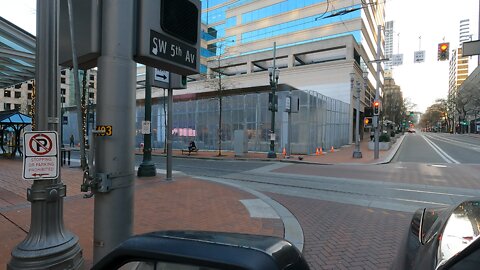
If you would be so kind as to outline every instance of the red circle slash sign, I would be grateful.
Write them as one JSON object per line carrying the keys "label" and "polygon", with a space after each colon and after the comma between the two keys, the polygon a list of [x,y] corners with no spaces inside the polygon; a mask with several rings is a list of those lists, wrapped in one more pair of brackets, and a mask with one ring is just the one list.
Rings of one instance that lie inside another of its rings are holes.
{"label": "red circle slash sign", "polygon": [[37,155],[47,155],[52,149],[53,145],[52,141],[47,135],[43,134],[36,134],[30,139],[29,143],[29,147],[32,152]]}

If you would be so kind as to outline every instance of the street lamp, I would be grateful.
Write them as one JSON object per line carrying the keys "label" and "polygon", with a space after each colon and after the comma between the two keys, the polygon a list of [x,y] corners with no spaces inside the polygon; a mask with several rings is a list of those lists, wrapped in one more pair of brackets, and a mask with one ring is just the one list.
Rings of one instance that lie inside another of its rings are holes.
{"label": "street lamp", "polygon": [[269,101],[269,109],[271,110],[272,114],[271,119],[270,142],[270,150],[268,153],[267,157],[270,158],[276,158],[275,147],[275,112],[277,109],[278,104],[276,96],[276,92],[278,83],[279,75],[280,72],[278,68],[276,68],[275,63],[275,57],[274,60],[274,64],[273,68],[269,68],[269,80],[272,92],[271,97]]}
{"label": "street lamp", "polygon": [[[360,82],[356,81],[356,91],[357,95],[356,96],[357,100],[356,113],[356,122],[355,143],[355,149],[353,153],[353,158],[362,158],[362,154],[360,148],[360,130],[359,132],[360,126],[360,92],[361,94]],[[355,73],[351,73],[351,90],[353,91],[355,81],[354,78]]]}

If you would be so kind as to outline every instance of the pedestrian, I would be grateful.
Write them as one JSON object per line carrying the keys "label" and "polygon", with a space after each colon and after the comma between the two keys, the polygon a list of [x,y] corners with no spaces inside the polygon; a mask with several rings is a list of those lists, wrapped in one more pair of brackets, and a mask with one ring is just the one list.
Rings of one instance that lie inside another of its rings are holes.
{"label": "pedestrian", "polygon": [[71,134],[70,139],[70,147],[73,147],[74,145],[74,136],[75,135]]}
{"label": "pedestrian", "polygon": [[196,145],[194,141],[191,141],[188,147],[189,156],[192,151],[196,151],[197,149]]}
{"label": "pedestrian", "polygon": [[370,133],[370,140],[373,141],[374,139],[374,133],[373,129]]}

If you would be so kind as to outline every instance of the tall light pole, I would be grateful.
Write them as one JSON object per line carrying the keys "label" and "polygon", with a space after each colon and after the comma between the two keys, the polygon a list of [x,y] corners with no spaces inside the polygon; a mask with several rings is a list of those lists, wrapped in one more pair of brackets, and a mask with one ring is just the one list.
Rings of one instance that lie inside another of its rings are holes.
{"label": "tall light pole", "polygon": [[275,147],[275,112],[278,106],[276,96],[276,91],[278,83],[279,75],[279,71],[276,67],[276,42],[274,42],[273,49],[273,67],[269,69],[269,80],[271,88],[271,98],[269,102],[269,108],[272,112],[271,117],[270,143],[270,150],[267,155],[268,158],[276,158]]}
{"label": "tall light pole", "polygon": [[353,153],[353,158],[362,158],[362,153],[360,149],[360,96],[361,90],[359,81],[356,81],[356,84],[354,78],[355,74],[353,72],[351,75],[351,90],[353,91],[354,86],[355,84],[357,96],[356,97],[357,101],[356,112],[356,122],[355,143],[355,149]]}
{"label": "tall light pole", "polygon": [[[380,72],[381,62],[380,58],[381,42],[381,30],[382,26],[378,24],[377,33],[377,50],[376,57],[377,69],[376,84],[375,101],[378,101],[380,96],[379,92],[380,86]],[[379,116],[374,114],[373,118],[374,136],[374,159],[379,159]]]}
{"label": "tall light pole", "polygon": [[155,165],[152,160],[152,148],[151,125],[151,110],[152,106],[151,87],[152,89],[151,81],[153,70],[153,68],[146,66],[145,87],[145,112],[144,121],[146,131],[142,126],[142,131],[144,135],[143,160],[139,167],[137,172],[137,176],[141,177],[148,176],[156,176],[156,169]]}
{"label": "tall light pole", "polygon": [[[31,204],[31,211],[30,228],[25,239],[14,248],[11,253],[11,259],[7,265],[7,270],[42,269],[83,269],[84,263],[78,237],[65,228],[63,217],[63,199],[66,195],[66,186],[62,183],[60,174],[56,179],[35,180],[32,185],[27,191],[27,199]],[[59,132],[61,128],[59,118],[61,111],[60,95],[58,52],[58,38],[59,0],[47,1],[37,0],[37,27],[35,75],[35,79],[37,90],[35,97],[35,131],[52,131]],[[56,164],[60,163],[59,156]]]}

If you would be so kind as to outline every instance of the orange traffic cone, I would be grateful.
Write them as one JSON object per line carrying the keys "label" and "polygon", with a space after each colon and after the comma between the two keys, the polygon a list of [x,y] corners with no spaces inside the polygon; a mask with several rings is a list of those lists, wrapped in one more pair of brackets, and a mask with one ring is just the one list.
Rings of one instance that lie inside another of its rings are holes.
{"label": "orange traffic cone", "polygon": [[319,149],[319,154],[322,155],[323,155],[323,150],[321,146]]}
{"label": "orange traffic cone", "polygon": [[319,154],[319,148],[317,146],[315,154],[318,156]]}
{"label": "orange traffic cone", "polygon": [[331,153],[334,153],[334,147],[332,146],[330,150]]}
{"label": "orange traffic cone", "polygon": [[282,154],[285,158],[286,154],[286,149],[284,146],[282,153]]}

